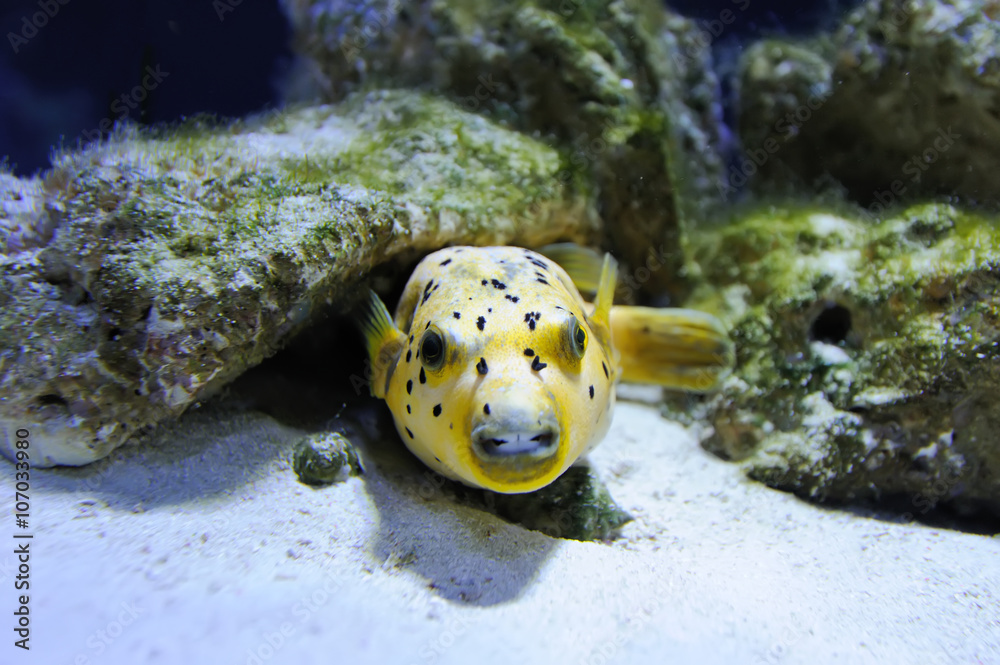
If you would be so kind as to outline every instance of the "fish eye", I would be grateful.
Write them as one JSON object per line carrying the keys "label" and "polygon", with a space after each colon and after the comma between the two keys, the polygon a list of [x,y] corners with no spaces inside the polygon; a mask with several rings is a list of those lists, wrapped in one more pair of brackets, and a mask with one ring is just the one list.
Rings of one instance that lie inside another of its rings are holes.
{"label": "fish eye", "polygon": [[569,335],[570,346],[577,357],[582,358],[586,350],[587,340],[587,334],[575,316],[570,318],[567,328]]}
{"label": "fish eye", "polygon": [[420,349],[421,359],[424,365],[430,369],[437,369],[441,367],[445,358],[444,349],[444,341],[441,335],[435,330],[429,328],[424,334],[421,340]]}

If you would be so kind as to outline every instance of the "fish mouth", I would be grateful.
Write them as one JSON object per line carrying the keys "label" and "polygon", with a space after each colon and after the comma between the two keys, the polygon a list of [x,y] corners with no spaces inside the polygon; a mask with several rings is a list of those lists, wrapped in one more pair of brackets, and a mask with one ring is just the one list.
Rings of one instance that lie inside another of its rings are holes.
{"label": "fish mouth", "polygon": [[474,447],[479,456],[490,461],[501,461],[505,459],[518,458],[544,459],[555,453],[558,448],[558,433],[549,428],[542,428],[538,430],[501,429],[484,425],[473,432]]}

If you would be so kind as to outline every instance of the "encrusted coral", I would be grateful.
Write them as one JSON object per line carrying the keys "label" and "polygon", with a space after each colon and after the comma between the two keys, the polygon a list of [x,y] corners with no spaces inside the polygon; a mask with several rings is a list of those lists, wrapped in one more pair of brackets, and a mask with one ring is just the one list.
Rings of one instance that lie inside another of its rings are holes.
{"label": "encrusted coral", "polygon": [[444,101],[398,91],[359,94],[338,105],[290,111],[227,127],[193,123],[157,136],[129,133],[79,153],[61,155],[43,179],[22,182],[5,175],[1,181],[6,253],[0,255],[0,449],[10,453],[17,427],[32,431],[33,464],[81,464],[100,458],[138,431],[180,412],[272,353],[330,302],[349,302],[351,289],[377,265],[393,260],[401,264],[445,243],[503,243],[540,244],[562,238],[588,239],[598,230],[592,202],[568,190],[556,176],[563,165],[557,151]]}
{"label": "encrusted coral", "polygon": [[904,498],[904,507],[917,514],[941,502],[964,508],[989,508],[1000,516],[1000,413],[995,396],[1000,394],[1000,221],[939,203],[913,207],[880,223],[827,210],[763,208],[718,231],[696,236],[691,246],[708,284],[698,291],[692,304],[723,312],[733,324],[732,334],[738,353],[738,368],[707,409],[715,429],[704,445],[719,455],[742,462],[752,478],[817,499]]}
{"label": "encrusted coral", "polygon": [[[916,202],[929,195],[955,196],[964,203],[997,203],[1000,167],[1000,58],[1000,30],[994,2],[962,0],[869,0],[848,15],[835,33],[799,43],[771,40],[752,45],[743,56],[740,81],[740,129],[747,172],[756,171],[750,183],[757,192],[786,192],[819,183],[838,183],[876,218],[900,202]],[[769,139],[774,147],[759,164],[746,163]]]}
{"label": "encrusted coral", "polygon": [[615,251],[627,271],[643,266],[654,256],[666,269],[653,272],[642,286],[648,295],[683,297],[685,288],[682,218],[697,219],[716,198],[716,186],[722,167],[719,151],[721,116],[716,79],[710,67],[710,55],[694,23],[668,12],[658,0],[534,0],[511,3],[471,3],[460,0],[423,0],[419,2],[328,0],[286,0],[296,33],[297,46],[326,78],[325,94],[332,98],[369,85],[425,88],[558,147],[565,163],[559,179],[594,191],[605,230],[607,248]]}

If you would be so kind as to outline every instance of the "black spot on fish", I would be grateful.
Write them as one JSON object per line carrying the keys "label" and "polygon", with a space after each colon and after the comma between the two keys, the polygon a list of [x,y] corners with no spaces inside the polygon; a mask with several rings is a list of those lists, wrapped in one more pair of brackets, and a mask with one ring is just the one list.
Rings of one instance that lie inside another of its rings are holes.
{"label": "black spot on fish", "polygon": [[532,362],[531,366],[532,370],[537,372],[547,367],[546,363],[541,362],[540,356],[535,356]]}
{"label": "black spot on fish", "polygon": [[426,324],[425,326],[425,330],[428,329],[431,323],[430,319]]}
{"label": "black spot on fish", "polygon": [[414,336],[412,335],[410,335],[409,340],[410,343],[412,344],[414,340]]}
{"label": "black spot on fish", "polygon": [[429,281],[424,290],[420,305],[424,304],[429,298],[431,294],[431,290],[433,285],[433,280]]}
{"label": "black spot on fish", "polygon": [[412,407],[408,404],[406,405],[407,413],[410,414],[412,413],[411,408]]}
{"label": "black spot on fish", "polygon": [[477,320],[477,328],[481,331],[483,331],[485,326],[486,320],[483,316],[479,316]]}
{"label": "black spot on fish", "polygon": [[497,290],[502,290],[506,289],[506,285],[498,280],[496,279],[492,279],[491,282],[494,288],[499,289]]}
{"label": "black spot on fish", "polygon": [[548,265],[544,262],[536,258],[532,258],[528,260],[534,265],[543,269],[548,270]]}
{"label": "black spot on fish", "polygon": [[535,281],[546,285],[549,285],[549,282],[543,278],[539,278]]}
{"label": "black spot on fish", "polygon": [[609,372],[606,364],[602,361],[602,367],[606,377],[607,378],[609,379]]}
{"label": "black spot on fish", "polygon": [[455,319],[459,319],[461,318],[461,314],[460,313],[456,311],[457,312],[453,312],[453,316]]}
{"label": "black spot on fish", "polygon": [[453,429],[453,423],[449,423],[449,429]]}
{"label": "black spot on fish", "polygon": [[486,375],[488,371],[488,367],[485,359],[481,357],[478,364],[476,366],[477,371],[481,375]]}
{"label": "black spot on fish", "polygon": [[449,258],[439,264],[442,267],[447,265],[451,263],[452,259]]}
{"label": "black spot on fish", "polygon": [[519,297],[506,294],[505,297],[507,299],[514,303],[520,302],[519,301]]}
{"label": "black spot on fish", "polygon": [[488,313],[492,313],[492,308],[488,308]]}
{"label": "black spot on fish", "polygon": [[594,387],[595,386],[591,385],[590,384],[589,389],[590,398],[593,399],[595,394]]}
{"label": "black spot on fish", "polygon": [[411,439],[415,438],[412,432],[409,428],[404,428]]}
{"label": "black spot on fish", "polygon": [[411,360],[412,351],[408,349],[406,354],[405,359],[406,362],[410,362]]}
{"label": "black spot on fish", "polygon": [[489,415],[490,415],[490,408],[488,403],[486,403],[483,408],[484,414]]}
{"label": "black spot on fish", "polygon": [[406,386],[407,394],[412,394],[412,390],[413,384],[412,380],[408,380]]}
{"label": "black spot on fish", "polygon": [[539,312],[529,312],[525,314],[524,321],[527,323],[530,330],[535,330],[537,320],[540,319],[541,313]]}
{"label": "black spot on fish", "polygon": [[435,455],[435,460],[440,463],[442,461],[436,456]]}
{"label": "black spot on fish", "polygon": [[535,352],[530,348],[525,348],[523,352],[525,356],[531,357],[535,355]]}
{"label": "black spot on fish", "polygon": [[438,417],[441,414],[442,410],[442,404],[438,404],[433,407],[433,408],[432,412],[434,417]]}
{"label": "black spot on fish", "polygon": [[425,384],[426,382],[426,377],[425,372],[423,367],[421,367],[419,375],[419,383],[421,384]]}
{"label": "black spot on fish", "polygon": [[484,278],[481,282],[482,285],[484,286],[488,284],[488,281],[485,279]]}

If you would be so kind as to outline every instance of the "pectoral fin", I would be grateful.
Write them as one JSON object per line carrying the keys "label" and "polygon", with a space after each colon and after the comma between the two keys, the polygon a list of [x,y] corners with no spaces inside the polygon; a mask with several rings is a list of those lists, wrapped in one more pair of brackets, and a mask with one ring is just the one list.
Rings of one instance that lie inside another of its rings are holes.
{"label": "pectoral fin", "polygon": [[713,390],[732,370],[735,358],[733,345],[722,323],[712,315],[687,309],[617,306],[611,312],[611,324],[614,346],[620,353],[621,379],[626,382],[651,383],[674,389],[701,392]]}
{"label": "pectoral fin", "polygon": [[359,310],[357,316],[358,325],[365,339],[369,364],[365,372],[366,378],[370,377],[370,392],[374,397],[384,398],[387,392],[389,381],[395,368],[405,341],[405,334],[396,327],[385,305],[375,292],[370,290],[368,300]]}
{"label": "pectoral fin", "polygon": [[611,315],[613,302],[617,281],[618,264],[608,252],[604,256],[594,303],[594,310],[591,316],[591,321],[604,328],[610,330],[611,324]]}
{"label": "pectoral fin", "polygon": [[557,243],[544,246],[537,251],[560,265],[567,273],[580,293],[593,294],[598,290],[605,257],[598,251],[572,243]]}

